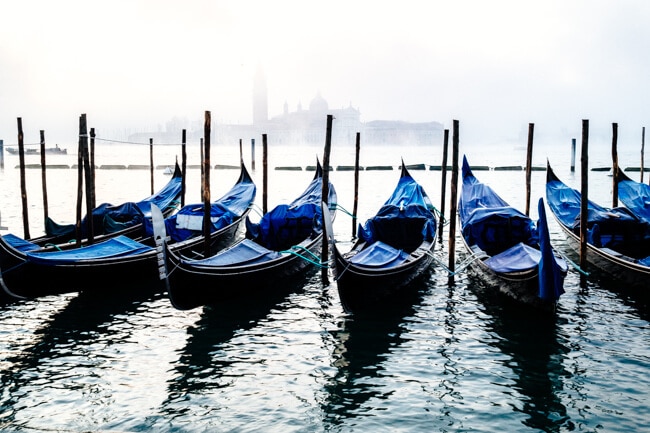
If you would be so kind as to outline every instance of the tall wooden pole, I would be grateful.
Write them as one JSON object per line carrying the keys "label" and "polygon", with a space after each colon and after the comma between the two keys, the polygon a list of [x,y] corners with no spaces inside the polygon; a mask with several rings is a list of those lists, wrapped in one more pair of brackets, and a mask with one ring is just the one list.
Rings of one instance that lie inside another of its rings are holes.
{"label": "tall wooden pole", "polygon": [[41,170],[42,186],[43,204],[44,220],[44,224],[46,224],[49,217],[48,210],[47,184],[46,173],[46,166],[45,143],[45,135],[44,130],[40,130],[40,152]]}
{"label": "tall wooden pole", "polygon": [[449,282],[451,285],[454,281],[453,273],[455,270],[455,260],[456,224],[457,196],[459,145],[459,124],[458,120],[453,120],[452,153],[452,170],[451,193],[451,199],[449,225],[449,238],[448,242],[449,260],[449,269],[452,273],[449,278]]}
{"label": "tall wooden pole", "polygon": [[640,182],[643,183],[644,181],[644,156],[645,136],[645,127],[642,127],[642,139],[641,150],[640,175]]}
{"label": "tall wooden pole", "polygon": [[95,132],[95,128],[90,128],[90,156],[91,190],[91,207],[94,209],[96,206],[96,182],[95,159],[95,139],[96,135]]}
{"label": "tall wooden pole", "polygon": [[181,191],[181,207],[185,206],[186,182],[186,169],[187,165],[186,142],[186,129],[183,129],[182,132],[182,153],[181,151],[182,159],[181,163],[182,165]]}
{"label": "tall wooden pole", "polygon": [[251,168],[254,172],[255,168],[255,140],[253,137],[251,140]]}
{"label": "tall wooden pole", "polygon": [[[323,160],[323,169],[322,190],[321,197],[324,202],[328,204],[328,210],[332,203],[329,203],[329,177],[330,155],[331,145],[332,129],[333,115],[329,114],[327,116],[327,125],[325,146]],[[329,266],[329,243],[328,236],[324,232],[322,242],[321,263],[328,265],[323,267],[321,272],[322,282],[325,285],[329,284],[328,274]],[[323,218],[330,218],[330,215],[323,215]],[[325,222],[323,225],[323,230],[325,230]]]}
{"label": "tall wooden pole", "polygon": [[582,122],[582,139],[581,162],[581,201],[580,224],[580,269],[586,269],[587,257],[587,230],[588,208],[588,147],[589,121],[585,119]]}
{"label": "tall wooden pole", "polygon": [[17,118],[18,138],[19,161],[20,167],[20,182],[21,188],[22,210],[23,216],[24,238],[29,240],[30,236],[29,225],[28,210],[27,195],[26,191],[25,168],[24,145],[24,138],[22,124],[22,118]]}
{"label": "tall wooden pole", "polygon": [[153,150],[153,138],[149,139],[150,161],[150,189],[151,193],[149,194],[153,195],[154,193],[154,171]]}
{"label": "tall wooden pole", "polygon": [[204,156],[203,160],[204,182],[203,193],[204,215],[203,221],[204,243],[204,249],[205,257],[210,256],[210,248],[211,218],[210,175],[210,151],[211,119],[211,115],[210,111],[205,111],[204,130]]}
{"label": "tall wooden pole", "polygon": [[[85,113],[83,116],[83,128],[81,136],[82,144],[82,157],[84,174],[86,197],[86,215],[92,215],[92,174],[90,168],[89,151],[86,118]],[[87,218],[88,228],[87,226],[88,235],[88,240],[91,245],[94,241],[94,222],[92,216]]]}
{"label": "tall wooden pole", "polygon": [[612,174],[613,172],[612,181],[612,207],[618,207],[618,184],[617,179],[619,167],[618,165],[617,142],[617,123],[612,123],[612,145],[611,149],[612,159]]}
{"label": "tall wooden pole", "polygon": [[449,132],[449,128],[444,130],[442,163],[441,170],[441,204],[439,224],[438,231],[439,229],[439,242],[443,243],[442,242],[442,238],[444,226],[446,193],[447,163],[448,155]]}
{"label": "tall wooden pole", "polygon": [[[82,215],[83,185],[83,135],[85,135],[86,123],[85,114],[82,114],[79,118],[79,130],[78,151],[77,164],[78,162],[77,179],[78,181],[77,188],[76,217],[75,230],[77,247],[81,247],[82,233],[81,227]],[[92,220],[92,215],[88,215],[88,220]]]}
{"label": "tall wooden pole", "polygon": [[263,214],[266,214],[268,210],[268,164],[268,153],[267,134],[262,134],[263,150],[263,189],[262,206],[262,210]]}
{"label": "tall wooden pole", "polygon": [[240,159],[240,163],[243,162],[243,141],[240,137],[239,142],[239,149]]}
{"label": "tall wooden pole", "polygon": [[532,156],[533,150],[533,146],[534,124],[529,122],[528,138],[527,147],[526,170],[525,177],[526,175],[526,194],[525,213],[528,217],[530,214],[530,207],[531,185]]}
{"label": "tall wooden pole", "polygon": [[570,171],[573,173],[575,170],[575,164],[576,144],[576,140],[577,139],[573,138],[571,144],[571,160]]}
{"label": "tall wooden pole", "polygon": [[354,187],[354,197],[352,219],[352,239],[356,238],[357,223],[358,203],[359,177],[359,173],[360,167],[359,163],[360,153],[360,132],[356,132],[355,158]]}

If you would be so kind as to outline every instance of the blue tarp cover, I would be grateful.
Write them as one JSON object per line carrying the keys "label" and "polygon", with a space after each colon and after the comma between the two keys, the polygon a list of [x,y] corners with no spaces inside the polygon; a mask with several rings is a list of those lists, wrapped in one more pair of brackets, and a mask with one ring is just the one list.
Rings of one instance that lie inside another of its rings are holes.
{"label": "blue tarp cover", "polygon": [[22,252],[25,252],[41,248],[38,245],[12,234],[7,234],[2,236],[3,240],[9,245],[18,250]]}
{"label": "blue tarp cover", "polygon": [[[94,235],[113,233],[140,223],[147,217],[151,216],[151,205],[156,204],[163,212],[170,207],[174,206],[180,195],[182,186],[182,177],[179,170],[159,192],[138,202],[129,202],[119,205],[113,205],[109,203],[103,203],[92,210]],[[48,236],[75,236],[75,224],[59,224],[48,217],[45,224],[45,231]],[[82,238],[88,237],[87,214],[81,221]]]}
{"label": "blue tarp cover", "polygon": [[54,266],[61,264],[68,264],[90,259],[111,258],[137,255],[152,250],[153,248],[142,244],[125,236],[121,235],[103,242],[76,249],[48,252],[27,252],[27,260],[38,264]]}
{"label": "blue tarp cover", "polygon": [[[251,239],[270,250],[279,251],[288,249],[292,246],[300,243],[311,236],[319,233],[322,229],[322,212],[320,207],[322,192],[322,177],[317,176],[310,183],[303,193],[289,204],[281,204],[265,214],[258,223],[254,223],[247,218],[246,222],[247,232],[247,238]],[[337,199],[336,191],[330,182],[329,187],[329,207],[336,207]]]}
{"label": "blue tarp cover", "polygon": [[380,241],[377,241],[360,252],[351,258],[350,262],[356,265],[377,268],[389,268],[397,266],[406,261],[410,256],[403,251],[396,249]]}
{"label": "blue tarp cover", "polygon": [[237,265],[237,266],[254,264],[272,260],[281,257],[281,253],[267,249],[249,239],[245,239],[236,245],[213,256],[205,259],[187,261],[186,263],[195,265],[220,266],[226,266]]}
{"label": "blue tarp cover", "polygon": [[[317,175],[302,194],[289,204],[280,204],[264,215],[257,224],[246,218],[246,239],[234,246],[220,252],[213,257],[197,260],[189,260],[184,263],[219,267],[247,265],[272,260],[283,256],[285,251],[318,233],[322,230],[322,211],[320,206],[322,193],[322,177]],[[330,182],[329,187],[329,200],[330,206],[336,206],[337,198],[336,191]]]}
{"label": "blue tarp cover", "polygon": [[485,260],[485,263],[489,268],[498,273],[506,273],[516,271],[522,271],[537,267],[541,256],[542,252],[521,242],[506,250]]}
{"label": "blue tarp cover", "polygon": [[618,183],[618,188],[619,200],[637,216],[644,221],[650,222],[650,185],[630,180],[623,180]]}
{"label": "blue tarp cover", "polygon": [[[253,182],[238,182],[223,196],[211,204],[211,218],[212,224],[211,233],[229,225],[238,218],[248,209],[255,199],[256,187]],[[166,232],[173,242],[180,242],[203,234],[203,204],[192,204],[184,206],[181,210],[165,219]],[[153,228],[151,222],[148,218],[145,222],[145,230],[148,236],[153,235]]]}
{"label": "blue tarp cover", "polygon": [[527,216],[507,203],[489,186],[480,182],[472,174],[465,157],[463,163],[463,181],[461,195],[458,208],[462,230],[462,234],[468,245],[476,245],[489,255],[494,256],[521,242],[532,246],[538,244],[538,234],[534,222]]}
{"label": "blue tarp cover", "polygon": [[[650,225],[646,222],[639,219],[627,207],[619,207],[608,209],[588,200],[587,228],[588,232],[588,242],[597,247],[606,247],[614,249],[621,245],[645,241],[650,235]],[[549,206],[560,222],[578,235],[580,231],[580,220],[581,196],[579,192],[560,181],[553,180],[546,183],[547,199]]]}
{"label": "blue tarp cover", "polygon": [[374,217],[369,219],[358,228],[359,237],[369,244],[380,241],[392,247],[409,253],[413,251],[424,241],[432,241],[436,234],[436,220],[431,210],[433,206],[422,186],[415,181],[411,176],[401,176],[396,187],[391,195]]}

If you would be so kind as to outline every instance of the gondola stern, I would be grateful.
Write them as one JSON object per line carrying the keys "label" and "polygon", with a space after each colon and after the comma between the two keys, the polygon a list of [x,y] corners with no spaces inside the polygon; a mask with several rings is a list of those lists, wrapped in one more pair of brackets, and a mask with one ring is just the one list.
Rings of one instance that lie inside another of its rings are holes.
{"label": "gondola stern", "polygon": [[539,218],[538,227],[541,256],[538,267],[539,267],[538,276],[539,290],[538,297],[547,302],[556,302],[564,292],[564,280],[566,272],[558,263],[550,241],[550,237],[546,215],[544,200],[540,198],[538,204],[538,210]]}

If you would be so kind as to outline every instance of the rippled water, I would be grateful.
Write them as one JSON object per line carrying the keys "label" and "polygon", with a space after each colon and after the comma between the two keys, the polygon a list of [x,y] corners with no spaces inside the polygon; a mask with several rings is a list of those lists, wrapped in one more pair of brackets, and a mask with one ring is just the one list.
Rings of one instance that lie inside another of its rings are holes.
{"label": "rippled water", "polygon": [[[335,281],[323,285],[318,271],[305,275],[304,281],[259,299],[186,311],[175,310],[163,293],[137,293],[112,297],[71,294],[0,306],[0,431],[65,431],[269,431],[295,432],[438,431],[581,431],[585,432],[642,431],[648,423],[650,388],[649,309],[643,296],[595,275],[581,285],[578,272],[570,272],[556,317],[535,316],[483,289],[481,282],[461,273],[451,283],[444,268],[434,265],[409,298],[387,310],[361,315],[346,315],[339,302]],[[5,156],[5,168],[0,173],[2,225],[21,235],[22,227],[16,157]],[[376,210],[397,182],[398,171],[361,173],[359,219],[364,220]],[[117,204],[127,194],[107,185],[129,185],[129,199],[149,194],[149,174],[145,171],[98,172],[98,192]],[[412,163],[440,164],[440,146],[430,149],[385,148],[362,151],[362,165]],[[313,173],[269,171],[269,205],[292,198],[307,184]],[[48,173],[53,213],[69,216],[76,179],[74,169]],[[513,205],[524,205],[524,172],[476,172],[479,179],[489,182]],[[284,148],[280,157],[270,148],[269,165],[312,165],[323,150],[306,153]],[[32,235],[39,234],[40,172],[28,170]],[[352,210],[353,173],[335,171],[331,173],[342,207]],[[510,160],[498,159],[490,152],[475,149],[468,153],[472,164],[509,165],[526,153],[522,150],[507,152]],[[590,173],[590,196],[605,205],[610,199],[607,173]],[[440,171],[413,171],[437,203],[440,196]],[[351,237],[351,218],[340,211],[334,226],[338,240],[345,244]],[[213,173],[215,195],[231,186],[237,172],[226,170]],[[568,152],[553,167],[569,183],[579,185],[578,175],[568,172]],[[351,151],[332,150],[332,166],[354,164]],[[148,148],[103,157],[140,159],[136,163],[148,163]],[[533,201],[543,193],[544,172],[533,172]],[[236,163],[237,152],[214,149],[213,164],[221,154],[225,164]],[[553,244],[567,251],[566,242],[555,224],[551,224]],[[437,252],[439,261],[447,264],[447,231]],[[198,200],[199,183],[190,183],[190,200]],[[261,160],[259,156],[255,176],[261,197]],[[171,159],[178,149],[166,149],[160,159]],[[156,172],[156,185],[163,185],[165,176]],[[536,154],[543,165],[548,155],[541,152]],[[600,158],[606,166],[608,153]]]}

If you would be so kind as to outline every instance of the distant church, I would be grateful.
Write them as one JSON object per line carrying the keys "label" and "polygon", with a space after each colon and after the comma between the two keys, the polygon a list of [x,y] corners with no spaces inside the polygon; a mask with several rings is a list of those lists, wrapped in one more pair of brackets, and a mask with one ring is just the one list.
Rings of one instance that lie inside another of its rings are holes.
{"label": "distant church", "polygon": [[299,101],[295,111],[291,111],[286,101],[282,114],[268,118],[268,102],[266,82],[262,69],[258,68],[255,74],[253,104],[253,127],[259,134],[266,133],[270,142],[281,144],[323,144],[325,139],[326,117],[329,114],[333,115],[332,138],[332,145],[354,145],[357,132],[360,132],[362,142],[366,144],[429,144],[439,142],[442,135],[443,125],[437,122],[414,123],[399,121],[382,121],[360,122],[360,111],[351,104],[347,107],[338,109],[330,109],[329,105],[319,92],[310,102],[306,110]]}
{"label": "distant church", "polygon": [[[355,145],[357,131],[363,144],[384,145],[427,145],[441,142],[444,126],[438,122],[415,123],[402,121],[380,120],[365,122],[360,121],[360,111],[351,104],[347,107],[338,109],[330,109],[329,105],[319,92],[310,102],[306,109],[298,102],[295,112],[290,110],[289,104],[285,102],[282,114],[269,118],[267,86],[262,68],[258,67],[255,73],[253,91],[253,125],[229,124],[217,124],[212,127],[213,141],[217,144],[237,142],[241,139],[246,142],[255,139],[261,144],[262,134],[267,134],[268,144],[297,145],[320,145],[325,143],[327,115],[331,114],[334,118],[332,128],[332,146]],[[160,131],[153,135],[155,142],[176,142],[179,128],[178,122],[172,121],[167,123],[165,132]],[[188,140],[199,140],[203,135],[202,122],[196,122],[194,127],[187,131]],[[140,133],[129,136],[130,141],[143,141],[152,137],[152,133]]]}

